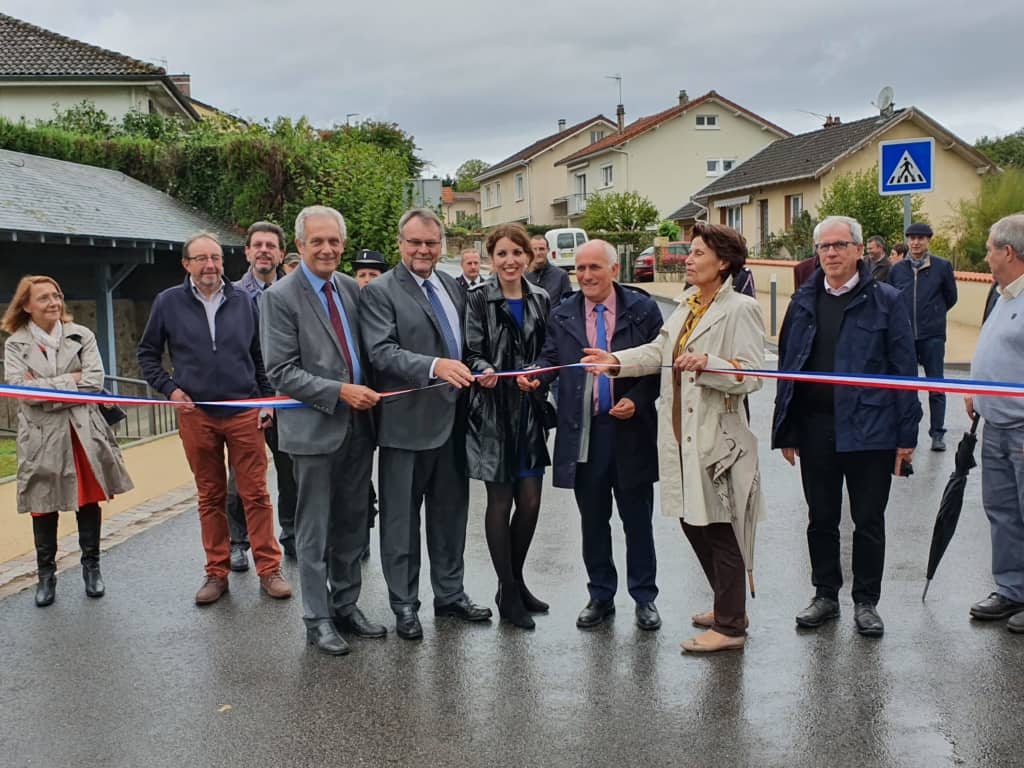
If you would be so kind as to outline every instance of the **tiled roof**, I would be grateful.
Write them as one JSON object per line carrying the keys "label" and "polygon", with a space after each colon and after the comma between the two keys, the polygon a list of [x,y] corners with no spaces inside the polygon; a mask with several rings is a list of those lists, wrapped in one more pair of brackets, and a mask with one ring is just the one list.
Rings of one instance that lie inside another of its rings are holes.
{"label": "tiled roof", "polygon": [[104,77],[162,77],[166,74],[163,68],[109,50],[73,39],[0,13],[0,79],[11,78]]}
{"label": "tiled roof", "polygon": [[591,124],[602,121],[610,126],[614,126],[616,124],[603,115],[600,114],[578,123],[563,130],[542,138],[512,155],[490,166],[481,174],[476,177],[478,181],[504,170],[508,166],[527,160],[567,139]]}
{"label": "tiled roof", "polygon": [[702,205],[690,201],[664,218],[671,221],[684,221],[695,220],[704,209]]}
{"label": "tiled roof", "polygon": [[556,165],[567,164],[620,145],[646,132],[671,119],[679,116],[710,101],[715,101],[743,114],[752,120],[765,126],[782,137],[792,136],[789,132],[731,101],[721,96],[713,90],[696,99],[677,105],[653,115],[642,117],[625,127],[622,133],[615,133],[558,161]]}
{"label": "tiled roof", "polygon": [[454,203],[455,195],[453,187],[449,186],[443,186],[441,192],[442,203],[446,204],[450,204]]}
{"label": "tiled roof", "polygon": [[151,187],[116,171],[0,149],[0,231],[40,233],[63,236],[145,241],[160,243],[180,244],[197,231],[211,231],[218,235],[224,245],[241,245],[244,239],[223,224]]}
{"label": "tiled roof", "polygon": [[841,156],[905,117],[906,110],[897,110],[889,117],[876,116],[828,127],[776,141],[696,193],[693,199],[702,199],[727,191],[738,190],[796,179],[814,178]]}

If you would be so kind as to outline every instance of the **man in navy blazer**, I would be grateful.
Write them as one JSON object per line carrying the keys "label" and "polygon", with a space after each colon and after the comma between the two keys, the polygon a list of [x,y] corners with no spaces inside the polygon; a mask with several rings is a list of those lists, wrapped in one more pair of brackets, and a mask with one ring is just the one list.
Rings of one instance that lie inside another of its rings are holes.
{"label": "man in navy blazer", "polygon": [[[657,425],[655,402],[659,393],[659,375],[610,380],[589,375],[580,367],[558,372],[558,417],[553,464],[553,485],[574,490],[581,516],[584,561],[587,569],[590,599],[576,621],[579,628],[595,627],[614,614],[618,578],[612,554],[610,523],[613,493],[625,531],[627,587],[636,604],[637,626],[649,630],[659,629],[661,620],[654,602],[657,597],[655,548],[653,538],[653,483],[658,480]],[[655,301],[642,292],[617,285],[618,259],[613,247],[602,240],[591,240],[576,253],[576,275],[581,289],[552,310],[548,321],[546,341],[536,365],[543,367],[576,363],[584,356],[584,348],[602,347],[614,351],[641,345],[656,338],[662,326],[662,315]]]}

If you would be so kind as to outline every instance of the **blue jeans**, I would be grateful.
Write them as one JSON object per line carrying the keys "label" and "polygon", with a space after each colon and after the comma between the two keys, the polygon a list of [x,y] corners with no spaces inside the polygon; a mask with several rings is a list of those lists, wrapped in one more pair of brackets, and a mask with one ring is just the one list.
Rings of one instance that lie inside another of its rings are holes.
{"label": "blue jeans", "polygon": [[998,594],[1018,602],[1024,602],[1024,427],[1002,428],[986,423],[983,428],[981,461],[982,469],[982,490],[983,504],[991,527],[992,555],[992,571]]}
{"label": "blue jeans", "polygon": [[[942,378],[944,374],[944,361],[945,339],[938,337],[919,339],[915,342],[917,361],[924,369],[926,378]],[[930,422],[929,435],[933,437],[945,434],[944,422],[946,403],[946,397],[944,393],[932,392],[928,394]]]}

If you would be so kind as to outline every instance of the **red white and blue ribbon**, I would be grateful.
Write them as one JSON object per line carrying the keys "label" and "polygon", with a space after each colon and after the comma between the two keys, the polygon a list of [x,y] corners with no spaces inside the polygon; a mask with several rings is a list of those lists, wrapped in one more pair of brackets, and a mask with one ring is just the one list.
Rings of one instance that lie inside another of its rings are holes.
{"label": "red white and blue ribbon", "polygon": [[[726,369],[707,368],[702,372],[733,376],[748,376],[771,380],[784,380],[843,386],[934,392],[973,396],[1024,397],[1024,383],[957,379],[930,378],[874,374],[833,373],[730,368]],[[0,398],[6,398],[79,404],[101,404],[112,403],[120,406],[186,405],[156,398],[123,396],[106,393],[92,393],[5,384],[0,384]],[[211,401],[196,401],[193,405],[263,409],[280,409],[304,407],[300,401],[281,396]],[[601,368],[609,366],[579,363],[565,365],[500,372],[493,374],[499,378],[539,375],[574,368]],[[379,393],[382,398],[401,396],[438,387],[450,386],[447,382],[437,382],[429,385]]]}

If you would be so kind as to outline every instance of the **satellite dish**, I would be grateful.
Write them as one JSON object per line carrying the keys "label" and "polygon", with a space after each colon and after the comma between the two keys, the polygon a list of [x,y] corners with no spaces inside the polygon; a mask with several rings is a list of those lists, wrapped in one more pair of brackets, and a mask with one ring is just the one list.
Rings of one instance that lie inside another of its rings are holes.
{"label": "satellite dish", "polygon": [[875,105],[883,114],[892,107],[894,94],[893,88],[889,86],[885,86],[880,91],[876,99]]}

